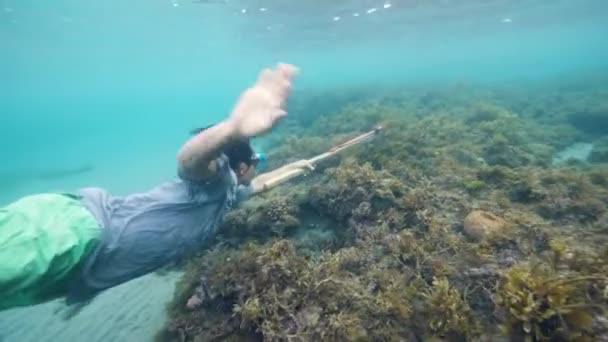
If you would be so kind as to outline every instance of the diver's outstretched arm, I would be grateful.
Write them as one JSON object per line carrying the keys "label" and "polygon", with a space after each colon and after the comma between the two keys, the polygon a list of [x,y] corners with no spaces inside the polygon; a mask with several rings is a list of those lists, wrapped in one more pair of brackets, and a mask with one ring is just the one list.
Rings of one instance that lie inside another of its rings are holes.
{"label": "diver's outstretched arm", "polygon": [[281,119],[287,115],[285,108],[286,101],[290,91],[292,78],[297,74],[297,69],[293,66],[281,63],[275,70],[267,69],[263,70],[254,86],[245,91],[241,96],[228,119],[219,124],[204,130],[187,141],[180,150],[177,157],[179,173],[182,177],[197,181],[209,179],[216,174],[216,166],[215,161],[220,154],[223,147],[232,141],[256,136],[267,132]]}

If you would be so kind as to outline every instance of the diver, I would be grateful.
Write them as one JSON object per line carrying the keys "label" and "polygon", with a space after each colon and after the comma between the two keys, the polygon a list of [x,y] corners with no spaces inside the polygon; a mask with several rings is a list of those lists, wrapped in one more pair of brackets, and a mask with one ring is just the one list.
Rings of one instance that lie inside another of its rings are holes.
{"label": "diver", "polygon": [[260,188],[264,181],[286,172],[315,168],[308,160],[302,160],[256,176],[256,168],[264,160],[254,152],[248,139],[267,133],[287,115],[286,104],[293,79],[299,71],[295,66],[280,63],[275,69],[266,69],[261,72],[255,84],[241,95],[229,117],[220,123],[195,131],[193,136],[182,146],[177,155],[177,179],[160,185],[146,193],[117,197],[100,188],[84,188],[75,193],[48,193],[26,196],[0,209],[0,309],[37,304],[64,296],[68,304],[86,302],[102,291],[149,273],[195,252],[210,238],[228,210],[249,196],[266,189]]}

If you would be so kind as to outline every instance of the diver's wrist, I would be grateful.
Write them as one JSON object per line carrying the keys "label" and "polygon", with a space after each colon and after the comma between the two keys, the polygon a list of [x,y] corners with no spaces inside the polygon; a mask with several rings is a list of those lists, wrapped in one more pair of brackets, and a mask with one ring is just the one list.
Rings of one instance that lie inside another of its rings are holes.
{"label": "diver's wrist", "polygon": [[232,141],[241,140],[247,137],[245,137],[241,134],[237,124],[234,119],[230,118],[222,122],[221,124],[224,128],[226,131],[226,135],[229,141]]}

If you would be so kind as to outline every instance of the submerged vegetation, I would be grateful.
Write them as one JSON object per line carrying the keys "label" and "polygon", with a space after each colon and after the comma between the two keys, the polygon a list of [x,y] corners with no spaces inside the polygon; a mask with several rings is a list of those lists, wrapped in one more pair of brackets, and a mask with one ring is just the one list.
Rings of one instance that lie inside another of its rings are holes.
{"label": "submerged vegetation", "polygon": [[[380,136],[321,165],[316,173],[252,199],[230,213],[218,233],[216,245],[189,262],[169,309],[170,320],[158,337],[158,341],[408,341],[436,340],[591,341],[608,339],[608,176],[605,127],[593,127],[594,118],[604,116],[602,103],[593,103],[593,97],[582,100],[565,88],[556,102],[553,89],[534,95],[502,92],[459,86],[434,91],[393,90],[367,98],[337,93],[339,99],[357,98],[336,108],[326,105],[332,94],[310,96],[312,104],[298,103],[288,121],[269,139],[276,148],[269,151],[275,166],[322,152],[326,148],[378,123],[386,128]],[[589,160],[553,165],[554,154],[581,140],[595,145]],[[314,103],[324,103],[314,121],[307,113],[315,112]]]}

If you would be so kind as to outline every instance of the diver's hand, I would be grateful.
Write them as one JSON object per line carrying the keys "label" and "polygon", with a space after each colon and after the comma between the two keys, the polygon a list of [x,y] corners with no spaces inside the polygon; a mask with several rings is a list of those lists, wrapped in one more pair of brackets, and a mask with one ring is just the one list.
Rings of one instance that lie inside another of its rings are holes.
{"label": "diver's hand", "polygon": [[286,108],[286,103],[290,92],[292,80],[298,72],[297,68],[288,64],[279,64],[276,69],[266,69],[262,71],[255,85],[244,92],[238,101],[228,121],[233,128],[235,134],[239,137],[252,137],[265,133],[271,129],[276,123],[287,115]]}
{"label": "diver's hand", "polygon": [[313,163],[308,160],[300,160],[287,165],[286,165],[288,169],[292,170],[296,170],[301,169],[305,171],[314,171],[315,167]]}
{"label": "diver's hand", "polygon": [[252,194],[256,194],[271,189],[285,181],[285,176],[287,176],[296,170],[304,170],[305,174],[315,169],[314,164],[309,160],[300,160],[283,166],[278,169],[256,176],[252,181]]}

